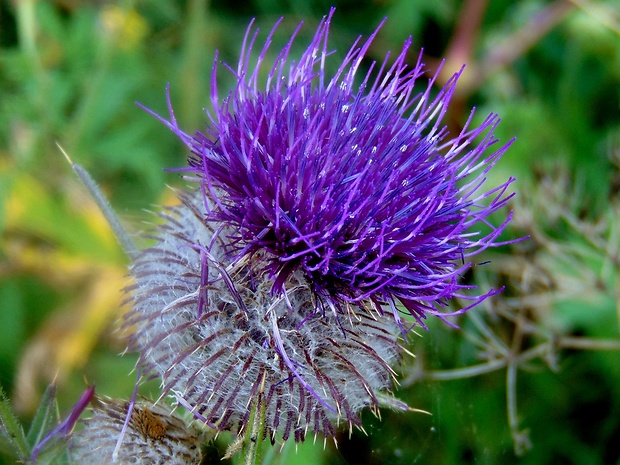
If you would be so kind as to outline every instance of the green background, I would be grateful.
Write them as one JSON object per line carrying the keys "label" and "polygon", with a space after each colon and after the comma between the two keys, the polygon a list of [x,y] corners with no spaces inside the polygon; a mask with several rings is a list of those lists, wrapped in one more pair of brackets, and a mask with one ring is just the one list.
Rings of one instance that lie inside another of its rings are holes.
{"label": "green background", "polygon": [[[88,383],[96,383],[98,394],[128,398],[132,392],[134,356],[119,357],[126,341],[114,322],[120,313],[127,262],[111,233],[55,144],[59,144],[98,181],[130,233],[137,237],[153,219],[149,211],[175,200],[167,185],[184,186],[178,175],[163,170],[184,165],[185,149],[167,129],[133,103],[137,101],[165,115],[165,86],[169,83],[179,125],[189,132],[204,127],[209,101],[211,68],[216,48],[222,60],[235,66],[246,26],[253,17],[264,34],[281,15],[285,18],[274,39],[270,60],[301,20],[305,23],[291,55],[301,52],[331,5],[337,6],[330,34],[330,47],[336,51],[327,68],[333,70],[358,35],[368,36],[385,16],[389,17],[368,55],[381,61],[388,49],[396,53],[411,34],[416,52],[422,47],[430,75],[444,57],[444,72],[453,72],[468,63],[445,122],[456,131],[475,105],[478,121],[492,110],[503,117],[497,133],[503,141],[518,139],[489,176],[496,184],[515,175],[517,196],[511,205],[515,215],[505,239],[529,235],[531,239],[477,256],[476,262],[491,261],[463,278],[482,287],[505,286],[505,291],[464,316],[451,320],[458,328],[434,320],[406,343],[417,358],[404,357],[397,395],[411,405],[432,414],[383,412],[381,421],[364,412],[365,432],[344,433],[325,447],[321,438],[267,457],[270,462],[332,464],[620,464],[620,255],[620,7],[615,1],[421,1],[417,0],[255,1],[49,1],[15,0],[0,2],[0,381],[20,418],[28,425],[45,386],[56,378],[61,414],[66,414]],[[228,437],[208,446],[209,459],[218,464]],[[221,93],[233,85],[231,74],[219,72]],[[0,442],[5,463],[13,463],[8,446]],[[156,385],[146,385],[143,394],[157,396]]]}

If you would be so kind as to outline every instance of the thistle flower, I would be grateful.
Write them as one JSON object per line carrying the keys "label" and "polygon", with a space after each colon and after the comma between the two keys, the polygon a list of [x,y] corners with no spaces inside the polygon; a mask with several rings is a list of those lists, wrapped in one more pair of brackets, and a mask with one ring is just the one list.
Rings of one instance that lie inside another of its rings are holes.
{"label": "thistle flower", "polygon": [[[197,191],[181,194],[182,204],[164,213],[164,224],[154,233],[155,245],[141,252],[132,265],[134,308],[125,322],[136,329],[131,344],[140,354],[139,365],[162,380],[163,394],[172,394],[202,421],[220,429],[247,428],[253,404],[264,406],[266,435],[303,440],[308,430],[330,437],[340,421],[361,427],[358,412],[364,408],[377,409],[381,403],[407,408],[388,396],[399,354],[399,338],[429,315],[447,316],[446,303],[454,296],[472,300],[469,308],[497,291],[493,289],[476,297],[461,292],[473,286],[459,284],[458,277],[472,265],[467,259],[483,250],[500,244],[497,239],[511,217],[495,228],[486,218],[506,205],[511,178],[496,188],[483,189],[487,174],[510,144],[486,153],[498,141],[492,134],[500,119],[491,113],[478,128],[470,128],[473,113],[458,136],[450,138],[442,122],[460,71],[432,98],[433,78],[419,95],[413,89],[425,69],[419,58],[411,69],[405,61],[412,42],[409,38],[392,64],[371,64],[368,72],[361,73],[362,63],[379,29],[365,42],[356,41],[333,77],[326,76],[327,40],[333,9],[320,24],[310,45],[297,62],[289,56],[296,33],[275,60],[262,89],[259,79],[275,27],[251,67],[251,54],[258,36],[249,26],[237,70],[231,70],[239,83],[221,102],[216,83],[217,58],[212,74],[212,112],[207,130],[190,135],[179,128],[169,102],[170,121],[157,116],[190,148],[189,167],[180,170],[201,184]],[[485,236],[468,230],[478,222],[490,228]],[[407,324],[401,317],[400,304],[414,318]]]}
{"label": "thistle flower", "polygon": [[[74,463],[94,465],[116,463],[122,465],[145,463],[156,465],[184,465],[199,464],[201,460],[200,435],[182,419],[172,412],[169,406],[162,404],[155,404],[145,401],[137,403],[133,406],[127,429],[123,433],[129,402],[111,399],[107,400],[98,399],[97,404],[93,409],[93,416],[85,420],[85,427],[73,435],[71,447],[71,456]],[[122,445],[115,454],[118,441],[122,435]]]}
{"label": "thistle flower", "polygon": [[326,75],[325,64],[330,54],[327,41],[333,10],[320,24],[311,43],[297,62],[289,56],[297,30],[269,70],[264,88],[259,82],[275,26],[252,67],[251,51],[256,47],[257,33],[249,26],[237,69],[232,70],[238,85],[220,101],[216,80],[217,59],[213,69],[212,90],[213,113],[207,130],[190,135],[178,127],[169,101],[170,121],[162,120],[191,150],[187,171],[200,177],[205,195],[215,201],[214,209],[205,204],[205,221],[221,221],[232,228],[231,242],[239,257],[260,253],[273,281],[273,292],[280,295],[288,278],[299,270],[309,279],[314,293],[335,302],[357,303],[369,298],[380,313],[386,306],[402,326],[396,305],[399,301],[421,325],[426,315],[445,315],[446,301],[455,296],[473,300],[472,306],[498,291],[492,290],[479,296],[463,295],[462,290],[470,287],[459,283],[459,278],[471,265],[470,257],[493,245],[512,216],[483,236],[468,229],[478,222],[490,226],[486,218],[503,207],[511,196],[506,192],[514,178],[488,190],[483,189],[488,172],[506,150],[510,142],[487,155],[487,150],[499,141],[492,134],[500,119],[492,113],[478,127],[470,128],[473,112],[461,133],[450,139],[442,121],[462,70],[452,76],[434,98],[431,94],[434,77],[421,94],[414,90],[425,70],[420,56],[413,68],[407,65],[410,37],[390,67],[387,54],[382,64],[372,63],[368,72],[362,72],[364,60],[379,28],[362,44],[358,38],[331,79]]}

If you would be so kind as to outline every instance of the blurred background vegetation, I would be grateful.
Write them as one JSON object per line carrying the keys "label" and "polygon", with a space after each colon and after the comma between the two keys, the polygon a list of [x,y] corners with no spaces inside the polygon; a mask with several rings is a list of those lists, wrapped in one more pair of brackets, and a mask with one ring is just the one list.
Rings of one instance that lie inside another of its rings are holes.
{"label": "blurred background vegetation", "polygon": [[[163,169],[183,166],[186,152],[167,129],[135,105],[135,100],[165,115],[165,86],[169,82],[179,124],[189,132],[203,127],[209,102],[210,68],[217,48],[222,60],[235,65],[245,28],[253,17],[264,33],[283,15],[272,55],[302,19],[306,24],[295,46],[301,51],[331,4],[337,8],[330,36],[334,66],[359,34],[368,35],[386,15],[389,19],[369,53],[380,60],[388,50],[397,51],[409,34],[423,51],[431,75],[445,57],[439,82],[468,63],[446,122],[456,131],[474,105],[479,118],[492,111],[503,116],[498,133],[502,139],[519,138],[490,175],[499,182],[516,175],[513,225],[506,238],[530,235],[530,240],[490,252],[477,260],[491,262],[465,277],[484,287],[505,286],[505,292],[453,322],[458,328],[430,321],[430,331],[411,336],[409,348],[417,358],[404,360],[398,397],[432,414],[384,412],[381,421],[364,414],[366,432],[338,437],[338,446],[307,443],[281,457],[281,463],[380,464],[620,464],[620,6],[616,1],[410,0],[194,0],[176,1],[0,0],[0,383],[12,401],[15,412],[28,425],[45,386],[56,380],[61,413],[66,413],[88,383],[96,383],[98,394],[129,398],[134,381],[132,354],[119,358],[126,341],[114,323],[122,310],[127,261],[102,217],[56,147],[56,141],[98,181],[131,234],[139,236],[153,216],[145,210],[175,201],[168,185],[183,186],[180,177]],[[225,446],[217,442],[208,449],[214,464]],[[220,90],[231,88],[231,75],[220,72]],[[5,443],[0,445],[8,463],[13,463]]]}

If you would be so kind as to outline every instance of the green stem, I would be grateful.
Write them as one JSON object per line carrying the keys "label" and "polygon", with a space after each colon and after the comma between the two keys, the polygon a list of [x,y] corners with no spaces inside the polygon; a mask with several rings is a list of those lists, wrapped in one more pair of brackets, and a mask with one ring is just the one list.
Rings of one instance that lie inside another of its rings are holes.
{"label": "green stem", "polygon": [[190,0],[187,4],[186,22],[183,51],[179,77],[181,97],[180,114],[180,120],[190,127],[200,127],[204,113],[196,111],[196,102],[207,102],[203,78],[206,64],[206,58],[213,48],[210,43],[209,34],[210,27],[209,20],[209,0]]}
{"label": "green stem", "polygon": [[507,360],[503,358],[487,362],[458,369],[440,370],[436,370],[430,371],[424,374],[424,378],[435,381],[442,381],[460,379],[473,377],[492,372],[505,367],[507,364]]}
{"label": "green stem", "polygon": [[510,363],[507,368],[506,383],[507,409],[508,422],[513,441],[515,454],[521,456],[532,447],[528,436],[527,431],[520,431],[519,429],[517,409],[517,395],[516,391],[517,373],[518,366],[514,363]]}
{"label": "green stem", "polygon": [[584,350],[620,350],[620,340],[614,339],[599,339],[579,337],[565,337],[560,339],[558,345],[562,348]]}
{"label": "green stem", "polygon": [[429,371],[423,375],[425,379],[436,381],[440,381],[460,379],[473,377],[492,372],[505,367],[510,363],[519,365],[538,357],[542,357],[558,348],[568,349],[591,350],[620,350],[620,340],[608,339],[599,339],[575,337],[564,337],[557,340],[548,341],[523,352],[511,359],[510,357],[497,359],[487,362],[457,369]]}
{"label": "green stem", "polygon": [[[257,465],[260,461],[260,453],[263,440],[264,422],[264,405],[255,410],[252,421],[252,427],[248,431],[246,437],[244,449],[245,449],[245,456],[244,465]],[[256,404],[263,404],[262,399],[262,394],[260,396],[260,401]]]}
{"label": "green stem", "polygon": [[263,398],[263,386],[261,389],[254,403],[250,417],[250,422],[251,426],[246,433],[244,448],[244,465],[257,465],[260,463],[262,447],[264,441],[265,423],[266,413],[265,404]]}

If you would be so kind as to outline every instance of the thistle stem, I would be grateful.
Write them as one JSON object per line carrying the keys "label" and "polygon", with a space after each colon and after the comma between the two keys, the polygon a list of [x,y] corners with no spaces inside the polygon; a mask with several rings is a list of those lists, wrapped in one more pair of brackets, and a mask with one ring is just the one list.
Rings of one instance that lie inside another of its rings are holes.
{"label": "thistle stem", "polygon": [[245,439],[244,452],[245,457],[243,465],[256,465],[260,463],[262,445],[265,431],[265,420],[266,416],[265,405],[263,398],[265,375],[263,375],[263,379],[261,383],[261,389],[253,405],[250,420],[251,427],[247,430]]}
{"label": "thistle stem", "polygon": [[[521,353],[512,360],[515,365],[519,365],[538,357],[542,357],[558,348],[567,348],[585,350],[620,350],[620,341],[611,339],[599,339],[575,337],[566,337],[555,340],[551,340],[541,344]],[[508,358],[499,358],[483,363],[469,366],[464,368],[445,370],[438,370],[430,371],[424,374],[422,378],[434,381],[454,380],[473,377],[492,372],[506,367],[510,361]]]}

